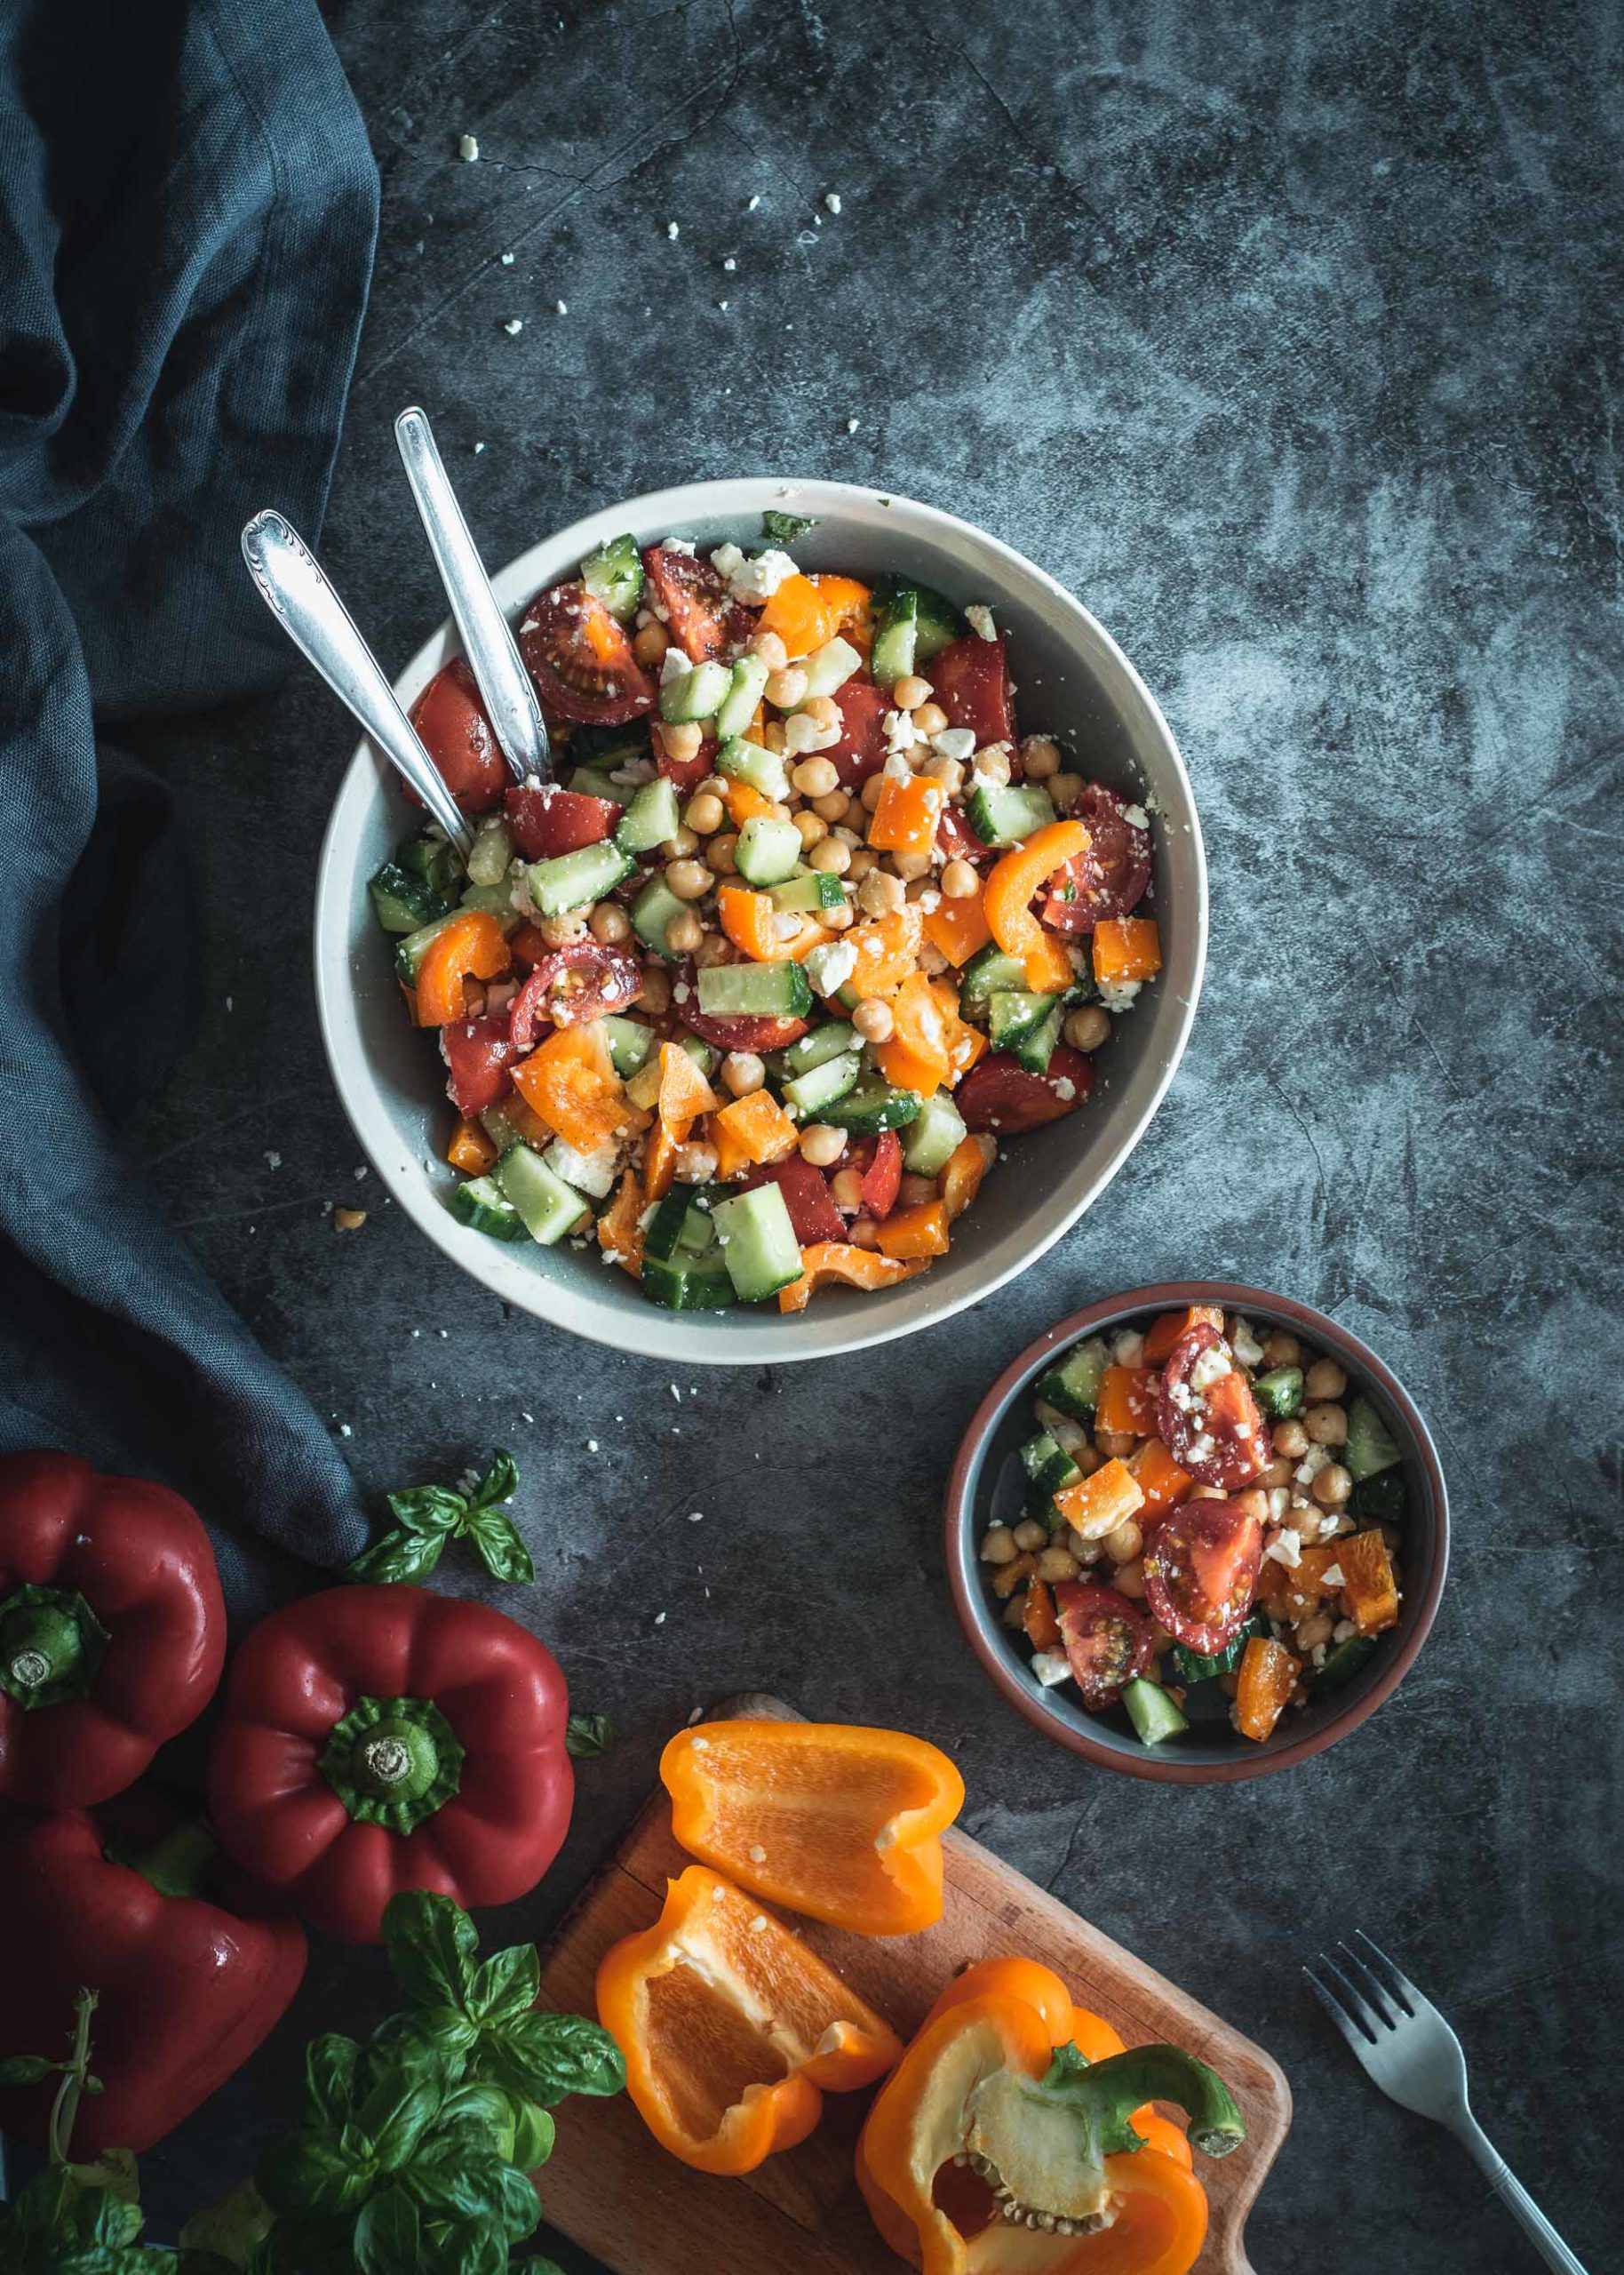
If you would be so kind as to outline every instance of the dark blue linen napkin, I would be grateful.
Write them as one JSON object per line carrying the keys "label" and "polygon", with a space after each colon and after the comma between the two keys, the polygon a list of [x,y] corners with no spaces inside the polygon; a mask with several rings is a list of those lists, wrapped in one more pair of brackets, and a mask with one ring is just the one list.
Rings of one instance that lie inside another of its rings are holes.
{"label": "dark blue linen napkin", "polygon": [[377,221],[378,180],[362,124],[313,0],[12,0],[0,11],[0,1449],[64,1445],[103,1467],[161,1477],[195,1501],[214,1531],[227,1599],[240,1614],[286,1592],[291,1555],[335,1566],[367,1537],[353,1482],[313,1410],[199,1271],[122,1157],[110,1120],[147,1095],[185,1037],[196,969],[175,818],[162,778],[162,722],[274,685],[291,656],[240,563],[237,532],[251,510],[274,501],[307,534],[319,526],[369,283]]}

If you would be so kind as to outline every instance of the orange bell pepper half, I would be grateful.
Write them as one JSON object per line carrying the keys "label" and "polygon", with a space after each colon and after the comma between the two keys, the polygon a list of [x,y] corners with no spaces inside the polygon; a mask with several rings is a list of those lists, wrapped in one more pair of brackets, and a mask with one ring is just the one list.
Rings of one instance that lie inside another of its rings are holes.
{"label": "orange bell pepper half", "polygon": [[1074,975],[1070,957],[1060,940],[1043,928],[1029,906],[1055,871],[1088,848],[1089,831],[1079,822],[1058,821],[1042,827],[997,863],[986,881],[983,906],[992,937],[1005,953],[1024,962],[1028,987],[1038,992],[1056,993],[1071,986]]}
{"label": "orange bell pepper half", "polygon": [[904,1733],[861,1727],[742,1719],[684,1729],[664,1750],[660,1774],[672,1799],[674,1835],[680,1845],[758,1895],[828,1924],[868,1936],[901,1935],[928,1928],[942,1917],[942,1832],[957,1816],[964,1798],[963,1782],[952,1762],[935,1746]]}
{"label": "orange bell pepper half", "polygon": [[[1198,2059],[1169,2045],[1126,2049],[1109,2024],[1072,2005],[1066,1984],[1035,1961],[984,1960],[948,1986],[873,2103],[856,2152],[856,2177],[878,2227],[892,2248],[931,2275],[1189,2275],[1207,2230],[1206,2193],[1193,2175],[1190,2141],[1148,2104],[1168,2100],[1187,2109],[1194,2145],[1214,2157],[1228,2153],[1245,2137],[1241,2114],[1221,2079]],[[1009,2202],[1038,2215],[1039,2226],[1005,2214]]]}
{"label": "orange bell pepper half", "polygon": [[664,1910],[656,1924],[614,1944],[599,1963],[597,2014],[626,2060],[628,2095],[659,2144],[696,2170],[736,2176],[756,2169],[769,2155],[805,2139],[819,2120],[824,2090],[848,2091],[868,2085],[896,2063],[903,2048],[895,2033],[792,1931],[719,1874],[695,1864],[669,1884]]}
{"label": "orange bell pepper half", "polygon": [[923,1263],[896,1262],[880,1254],[843,1242],[813,1244],[801,1249],[802,1277],[779,1290],[778,1302],[781,1313],[795,1313],[806,1308],[813,1295],[824,1287],[839,1284],[870,1292],[897,1284],[926,1268]]}
{"label": "orange bell pepper half", "polygon": [[494,916],[482,910],[469,910],[450,920],[428,945],[418,965],[415,992],[417,1024],[423,1027],[444,1026],[465,1017],[464,978],[489,979],[507,972],[512,962],[507,941]]}

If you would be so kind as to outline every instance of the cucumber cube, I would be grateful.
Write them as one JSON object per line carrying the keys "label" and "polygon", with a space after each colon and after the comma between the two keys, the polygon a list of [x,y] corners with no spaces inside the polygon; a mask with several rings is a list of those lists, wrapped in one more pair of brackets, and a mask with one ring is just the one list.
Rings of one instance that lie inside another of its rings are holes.
{"label": "cucumber cube", "polygon": [[751,884],[760,888],[783,884],[799,866],[803,850],[800,834],[792,823],[760,814],[748,818],[739,834],[735,858],[738,873]]}
{"label": "cucumber cube", "polygon": [[545,1245],[554,1245],[590,1218],[590,1208],[581,1193],[564,1182],[532,1148],[521,1143],[504,1154],[496,1168],[495,1177],[504,1197],[517,1212],[532,1238]]}
{"label": "cucumber cube", "polygon": [[802,1276],[800,1253],[782,1190],[776,1183],[768,1183],[718,1203],[712,1213],[725,1265],[736,1295],[744,1302],[763,1301]]}

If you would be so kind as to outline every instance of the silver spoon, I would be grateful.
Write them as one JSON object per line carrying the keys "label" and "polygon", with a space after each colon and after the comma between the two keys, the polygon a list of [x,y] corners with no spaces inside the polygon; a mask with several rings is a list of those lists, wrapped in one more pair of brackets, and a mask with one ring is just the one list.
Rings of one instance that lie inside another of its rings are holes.
{"label": "silver spoon", "polygon": [[407,781],[466,863],[474,835],[399,703],[386,675],[309,548],[281,514],[267,508],[251,517],[241,535],[243,556],[259,590],[288,635],[361,725],[365,733]]}
{"label": "silver spoon", "polygon": [[402,459],[468,660],[511,772],[519,782],[552,774],[549,744],[535,688],[518,651],[511,628],[497,600],[439,453],[427,417],[419,407],[409,407],[396,417],[395,432]]}

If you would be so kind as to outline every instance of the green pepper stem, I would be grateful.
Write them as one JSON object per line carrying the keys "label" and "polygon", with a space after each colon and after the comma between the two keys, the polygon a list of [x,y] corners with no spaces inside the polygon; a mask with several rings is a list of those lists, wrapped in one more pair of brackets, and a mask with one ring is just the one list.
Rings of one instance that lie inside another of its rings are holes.
{"label": "green pepper stem", "polygon": [[449,1723],[431,1700],[408,1696],[393,1699],[361,1697],[334,1728],[321,1760],[321,1770],[353,1817],[407,1834],[458,1792],[464,1752]]}
{"label": "green pepper stem", "polygon": [[1227,2155],[1245,2139],[1245,2123],[1234,2097],[1216,2071],[1184,2049],[1167,2044],[1148,2044],[1111,2055],[1068,2077],[1063,2088],[1067,2099],[1087,2104],[1102,2129],[1125,2123],[1133,2111],[1149,2102],[1162,2101],[1184,2109],[1191,2144],[1214,2159]]}
{"label": "green pepper stem", "polygon": [[34,1692],[71,1676],[84,1656],[84,1640],[78,1619],[60,1603],[35,1602],[17,1605],[0,1617],[0,1663],[18,1691]]}
{"label": "green pepper stem", "polygon": [[107,1852],[117,1862],[139,1873],[162,1896],[184,1899],[197,1895],[204,1873],[218,1853],[218,1842],[204,1825],[191,1821],[179,1825],[147,1847],[125,1850],[114,1845]]}
{"label": "green pepper stem", "polygon": [[67,2164],[74,2122],[88,2074],[91,2051],[91,2020],[98,2001],[98,1992],[84,1987],[76,1994],[76,2024],[70,2056],[53,2102],[48,2128],[48,2148],[50,2163],[59,2166]]}

